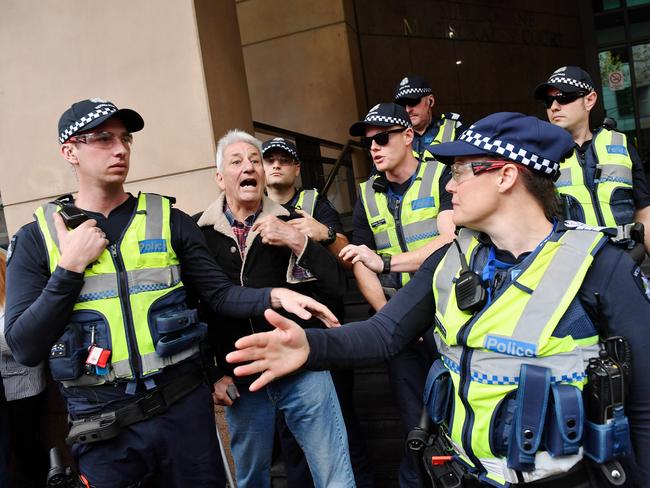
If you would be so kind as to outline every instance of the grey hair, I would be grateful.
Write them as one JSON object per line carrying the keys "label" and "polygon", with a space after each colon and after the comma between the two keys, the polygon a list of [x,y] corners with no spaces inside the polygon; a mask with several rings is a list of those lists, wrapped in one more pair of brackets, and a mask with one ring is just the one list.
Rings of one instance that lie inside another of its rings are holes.
{"label": "grey hair", "polygon": [[262,142],[258,139],[246,132],[238,129],[232,129],[219,139],[216,152],[216,167],[219,172],[223,172],[224,152],[229,145],[240,142],[245,142],[257,148],[261,157],[262,153]]}

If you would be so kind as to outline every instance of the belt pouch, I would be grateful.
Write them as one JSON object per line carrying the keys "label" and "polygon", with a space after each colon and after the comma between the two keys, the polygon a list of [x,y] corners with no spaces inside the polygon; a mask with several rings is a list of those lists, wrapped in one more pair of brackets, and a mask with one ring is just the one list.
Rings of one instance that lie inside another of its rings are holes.
{"label": "belt pouch", "polygon": [[198,314],[196,309],[187,309],[183,310],[165,313],[156,317],[157,332],[162,335],[165,334],[174,333],[182,330],[193,324],[198,323]]}
{"label": "belt pouch", "polygon": [[533,471],[535,467],[535,455],[539,448],[542,439],[550,386],[550,371],[546,368],[525,364],[521,364],[519,383],[516,398],[517,407],[508,442],[508,449],[507,462],[509,468],[525,472]]}
{"label": "belt pouch", "polygon": [[49,359],[49,364],[53,379],[59,381],[69,381],[74,380],[82,376],[84,372],[84,365],[88,350],[82,343],[82,336],[80,328],[77,324],[72,323],[67,325],[62,335],[51,348]]}
{"label": "belt pouch", "polygon": [[584,454],[597,463],[603,463],[616,457],[626,455],[630,450],[630,442],[629,423],[622,406],[618,406],[613,409],[613,418],[604,424],[599,424],[588,421],[585,421],[584,439]]}
{"label": "belt pouch", "polygon": [[582,441],[584,418],[584,414],[581,391],[575,386],[564,384],[552,384],[547,424],[545,430],[545,442],[547,451],[553,456],[561,456],[577,454]]}
{"label": "belt pouch", "polygon": [[208,328],[206,323],[196,322],[178,332],[162,335],[156,344],[155,348],[156,352],[159,356],[166,357],[183,351],[200,342],[207,334]]}
{"label": "belt pouch", "polygon": [[439,424],[446,420],[449,408],[451,393],[452,383],[449,372],[440,359],[436,359],[430,368],[425,384],[423,399],[428,414],[434,423]]}

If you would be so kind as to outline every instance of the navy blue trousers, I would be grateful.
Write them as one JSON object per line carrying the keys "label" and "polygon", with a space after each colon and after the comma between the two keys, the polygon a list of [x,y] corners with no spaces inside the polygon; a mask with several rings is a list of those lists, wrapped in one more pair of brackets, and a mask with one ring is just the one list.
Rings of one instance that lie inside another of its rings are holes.
{"label": "navy blue trousers", "polygon": [[74,446],[73,451],[79,470],[95,488],[124,488],[146,483],[162,488],[209,487],[225,487],[225,475],[217,438],[213,404],[208,386],[202,384],[173,405],[164,413],[124,428],[116,438],[96,443]]}

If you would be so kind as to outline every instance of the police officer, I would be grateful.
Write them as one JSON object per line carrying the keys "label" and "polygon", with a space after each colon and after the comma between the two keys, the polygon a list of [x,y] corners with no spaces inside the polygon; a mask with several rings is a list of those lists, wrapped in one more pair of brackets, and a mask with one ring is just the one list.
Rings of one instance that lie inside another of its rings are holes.
{"label": "police officer", "polygon": [[394,101],[405,108],[413,125],[414,135],[412,145],[415,156],[420,160],[430,160],[434,158],[429,150],[429,146],[454,140],[462,131],[462,125],[459,114],[450,112],[445,113],[438,117],[434,116],[435,99],[430,85],[424,78],[418,75],[410,75],[402,79],[394,90]]}
{"label": "police officer", "polygon": [[[576,151],[561,165],[561,174],[556,184],[563,201],[565,217],[595,226],[613,227],[618,229],[617,238],[624,245],[640,237],[632,231],[635,222],[641,223],[648,229],[650,224],[650,196],[642,162],[636,150],[624,134],[604,125],[592,131],[589,122],[589,115],[598,100],[592,79],[586,71],[576,66],[563,66],[554,71],[546,82],[537,86],[534,93],[535,98],[543,102],[550,122],[568,131],[574,140]],[[650,248],[650,230],[646,229],[644,242],[646,253]]]}
{"label": "police officer", "polygon": [[[648,314],[650,310],[649,281],[625,252],[612,244],[605,234],[583,225],[568,225],[551,217],[558,211],[553,181],[560,173],[560,162],[574,146],[568,133],[539,119],[514,113],[497,113],[480,120],[461,135],[460,140],[435,147],[435,157],[452,166],[452,178],[447,187],[453,196],[454,222],[463,228],[454,242],[433,254],[404,288],[377,314],[367,321],[350,324],[335,330],[304,330],[269,310],[265,315],[278,328],[273,334],[249,336],[238,343],[240,350],[228,356],[230,362],[253,361],[234,370],[240,375],[264,372],[252,389],[302,366],[313,369],[364,364],[395,355],[410,341],[422,334],[435,318],[435,339],[441,356],[432,366],[424,393],[429,415],[440,424],[441,435],[454,457],[437,459],[449,469],[445,487],[458,480],[465,486],[518,486],[579,487],[598,486],[594,478],[604,475],[616,486],[631,481],[634,486],[646,486],[650,475],[650,423],[646,414],[650,405]],[[626,462],[626,470],[621,469],[618,458]]]}
{"label": "police officer", "polygon": [[[320,195],[316,189],[297,189],[295,183],[300,174],[301,166],[296,146],[286,139],[277,137],[263,143],[262,147],[267,193],[270,199],[284,206],[287,210],[297,212],[301,217],[287,221],[310,238],[319,242],[338,258],[340,250],[350,243],[344,234],[339,214],[326,197]],[[337,370],[331,371],[347,430],[351,459],[357,488],[371,488],[374,484],[366,452],[362,429],[355,411],[353,402],[354,374],[352,370]],[[278,426],[287,475],[288,485],[305,488],[313,485],[309,469],[301,450],[287,428],[283,419],[279,418]],[[333,303],[327,302],[328,307],[342,320],[344,310],[342,297]],[[340,260],[343,265],[351,268],[351,262]]]}
{"label": "police officer", "polygon": [[145,126],[141,115],[130,109],[119,109],[112,103],[95,97],[75,103],[61,115],[58,128],[61,155],[74,168],[78,181],[77,198],[62,198],[36,209],[34,222],[24,225],[12,239],[7,273],[6,338],[18,362],[33,367],[48,357],[52,375],[60,384],[72,424],[68,439],[81,474],[95,487],[137,486],[155,476],[157,486],[217,486],[221,477],[211,395],[197,361],[199,343],[207,328],[186,305],[185,285],[194,288],[213,309],[242,319],[273,305],[291,309],[305,317],[309,308],[336,324],[336,318],[314,301],[287,289],[249,289],[233,286],[212,258],[199,229],[188,215],[172,207],[173,199],[154,194],[131,195],[123,189],[129,168],[133,134]]}
{"label": "police officer", "polygon": [[296,180],[300,175],[301,166],[296,147],[289,141],[279,136],[265,142],[262,147],[264,163],[267,193],[270,198],[288,209],[293,210],[300,214],[302,218],[293,219],[289,222],[311,239],[324,245],[336,256],[349,242],[344,233],[339,215],[327,198],[319,194],[316,189],[297,189],[295,185]]}
{"label": "police officer", "polygon": [[[381,103],[372,108],[363,120],[350,126],[350,136],[361,136],[361,141],[369,151],[378,172],[360,186],[360,195],[353,213],[353,245],[343,249],[340,255],[354,263],[353,269],[360,291],[376,312],[386,304],[387,298],[411,279],[412,274],[407,272],[409,266],[416,268],[432,252],[451,240],[455,228],[452,221],[450,196],[444,189],[450,175],[447,167],[434,160],[427,162],[418,161],[412,151],[414,131],[406,110],[396,103]],[[389,363],[389,377],[401,419],[405,436],[418,423],[422,406],[421,392],[431,360],[426,344],[416,339],[409,348]],[[411,456],[404,455],[398,474],[401,486],[419,486],[417,469],[412,463]],[[382,257],[382,267],[380,276],[363,265],[363,261],[354,257],[358,248]]]}

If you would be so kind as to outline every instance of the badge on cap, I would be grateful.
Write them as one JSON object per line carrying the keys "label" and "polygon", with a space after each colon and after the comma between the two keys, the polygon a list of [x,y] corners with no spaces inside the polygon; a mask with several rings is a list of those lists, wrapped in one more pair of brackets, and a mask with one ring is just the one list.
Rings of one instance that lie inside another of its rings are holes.
{"label": "badge on cap", "polygon": [[101,98],[95,97],[96,98],[91,98],[90,101],[96,103],[110,103],[105,100]]}
{"label": "badge on cap", "polygon": [[408,77],[406,77],[401,80],[400,85],[401,86],[407,85],[409,82]]}

